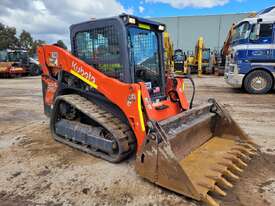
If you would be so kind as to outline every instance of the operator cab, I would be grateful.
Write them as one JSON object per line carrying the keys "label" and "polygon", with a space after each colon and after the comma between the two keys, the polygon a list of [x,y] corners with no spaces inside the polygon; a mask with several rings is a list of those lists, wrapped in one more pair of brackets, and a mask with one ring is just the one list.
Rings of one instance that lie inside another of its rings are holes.
{"label": "operator cab", "polygon": [[146,84],[152,100],[164,98],[165,94],[164,83],[165,80],[164,73],[163,41],[162,34],[165,29],[165,26],[159,23],[130,15],[122,14],[121,16],[90,21],[78,24],[72,25],[70,29],[71,35],[71,43],[72,53],[76,56],[105,74],[110,77],[115,78],[123,82],[130,83],[144,82]]}
{"label": "operator cab", "polygon": [[0,61],[3,62],[13,62],[17,63],[26,64],[28,63],[28,55],[27,51],[23,50],[14,50],[6,49],[8,50],[4,50],[0,51]]}
{"label": "operator cab", "polygon": [[183,51],[180,49],[176,49],[174,52],[174,67],[175,71],[183,71],[184,69],[184,65],[185,57]]}
{"label": "operator cab", "polygon": [[210,58],[210,48],[203,48],[202,53],[202,61],[205,62],[209,62]]}

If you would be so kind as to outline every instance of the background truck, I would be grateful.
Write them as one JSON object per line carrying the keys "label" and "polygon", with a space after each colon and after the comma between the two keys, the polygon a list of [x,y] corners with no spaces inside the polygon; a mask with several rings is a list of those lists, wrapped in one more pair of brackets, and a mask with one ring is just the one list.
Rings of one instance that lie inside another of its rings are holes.
{"label": "background truck", "polygon": [[244,88],[248,93],[257,94],[263,94],[268,92],[274,87],[275,77],[275,6],[266,9],[258,13],[255,17],[247,18],[238,23],[234,26],[232,39],[227,57],[225,72],[224,76],[227,83],[236,88]]}
{"label": "background truck", "polygon": [[41,74],[41,70],[39,64],[39,62],[34,59],[29,57],[27,51],[20,49],[10,50],[12,49],[8,49],[0,51],[0,77],[16,77],[25,75],[29,75],[33,76]]}

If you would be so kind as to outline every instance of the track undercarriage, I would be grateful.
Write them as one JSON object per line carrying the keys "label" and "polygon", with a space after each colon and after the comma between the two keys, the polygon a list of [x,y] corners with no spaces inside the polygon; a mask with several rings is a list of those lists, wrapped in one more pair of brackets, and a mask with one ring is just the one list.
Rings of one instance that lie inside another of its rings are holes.
{"label": "track undercarriage", "polygon": [[135,139],[129,126],[123,123],[112,114],[85,98],[75,94],[71,95],[67,95],[59,96],[56,100],[51,119],[51,130],[53,135],[56,140],[83,151],[111,162],[118,162],[124,159],[135,151]]}

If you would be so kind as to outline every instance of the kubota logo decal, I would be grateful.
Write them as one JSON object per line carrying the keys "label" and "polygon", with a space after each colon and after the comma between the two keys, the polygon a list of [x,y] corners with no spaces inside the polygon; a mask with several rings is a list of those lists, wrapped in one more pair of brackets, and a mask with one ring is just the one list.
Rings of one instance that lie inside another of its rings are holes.
{"label": "kubota logo decal", "polygon": [[72,62],[72,66],[71,73],[79,78],[83,81],[90,85],[91,86],[95,88],[97,88],[96,81],[95,77],[93,76],[91,72],[88,72],[84,70],[82,66],[77,65],[77,63],[73,61]]}
{"label": "kubota logo decal", "polygon": [[72,69],[79,74],[90,81],[94,83],[96,82],[94,81],[96,81],[94,76],[93,76],[91,72],[89,72],[83,71],[85,70],[81,67],[83,66],[78,66],[76,62],[73,61],[72,64]]}

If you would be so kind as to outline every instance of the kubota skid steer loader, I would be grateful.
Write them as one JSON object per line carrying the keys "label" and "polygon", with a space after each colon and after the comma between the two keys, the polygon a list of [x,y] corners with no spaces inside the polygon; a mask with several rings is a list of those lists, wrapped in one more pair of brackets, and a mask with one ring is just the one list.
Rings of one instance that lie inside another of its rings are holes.
{"label": "kubota skid steer loader", "polygon": [[157,184],[176,192],[206,203],[213,206],[218,204],[210,195],[214,193],[225,195],[224,189],[232,186],[232,181],[236,179],[246,165],[246,161],[258,151],[253,143],[228,114],[215,100],[211,99],[205,104],[192,108],[192,99],[189,104],[184,94],[184,76],[176,76],[172,74],[165,75],[162,36],[165,26],[159,23],[128,15],[121,15],[117,17],[89,21],[71,26],[71,44],[72,54],[56,46],[50,45],[42,45],[38,50],[39,60],[43,70],[42,83],[45,113],[50,117],[50,127],[54,138],[58,141],[111,162],[120,162],[136,151],[136,170],[143,177]]}

